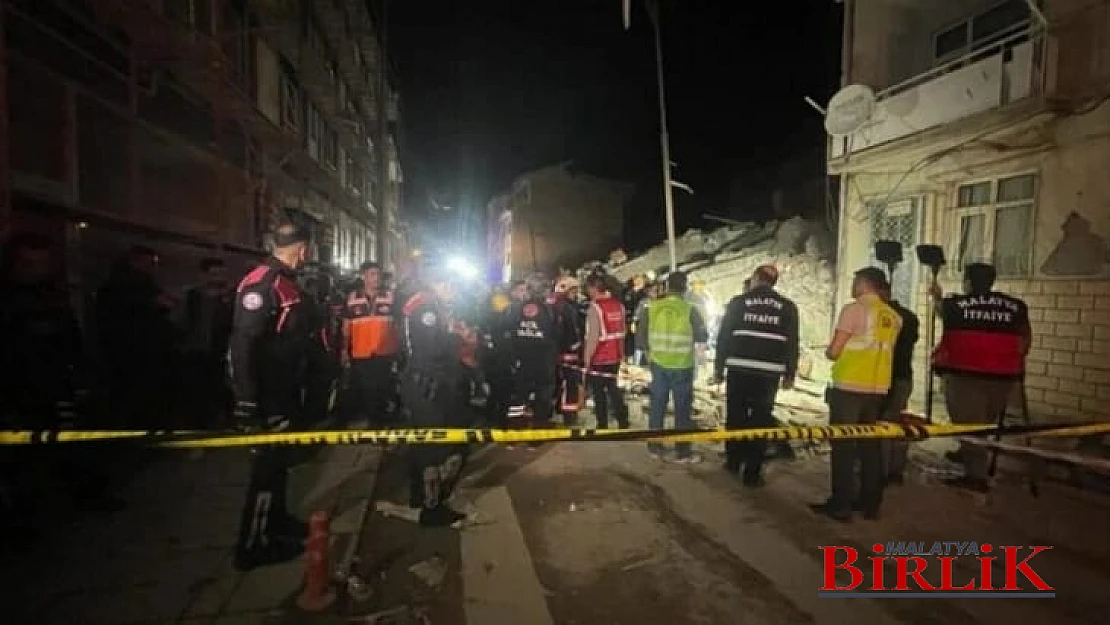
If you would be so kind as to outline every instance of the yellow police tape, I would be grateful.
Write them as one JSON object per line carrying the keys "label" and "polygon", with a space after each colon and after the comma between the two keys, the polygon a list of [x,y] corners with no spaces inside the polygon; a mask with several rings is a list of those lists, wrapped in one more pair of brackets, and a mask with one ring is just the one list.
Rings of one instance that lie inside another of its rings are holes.
{"label": "yellow police tape", "polygon": [[126,442],[170,448],[215,448],[284,445],[358,445],[512,443],[579,441],[599,441],[708,442],[730,440],[761,440],[780,441],[803,440],[896,439],[915,440],[976,434],[1042,436],[1084,436],[1110,433],[1110,423],[1095,423],[1071,426],[1041,425],[998,428],[997,424],[925,425],[882,423],[874,425],[845,425],[765,428],[737,430],[601,430],[576,428],[515,430],[459,428],[305,431],[242,434],[193,431],[92,431],[72,430],[0,431],[0,446],[22,446],[96,442]]}

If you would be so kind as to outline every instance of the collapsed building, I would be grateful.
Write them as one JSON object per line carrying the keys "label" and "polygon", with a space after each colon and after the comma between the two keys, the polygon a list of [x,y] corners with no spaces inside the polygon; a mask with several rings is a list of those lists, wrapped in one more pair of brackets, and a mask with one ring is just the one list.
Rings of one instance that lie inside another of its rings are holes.
{"label": "collapsed building", "polygon": [[[835,244],[825,224],[796,217],[785,221],[739,223],[708,232],[690,230],[675,240],[679,269],[688,273],[692,279],[704,279],[707,292],[722,309],[730,299],[741,292],[743,283],[760,264],[773,263],[780,271],[778,290],[796,302],[799,312],[802,353],[798,377],[822,384],[827,381],[829,368],[823,353],[833,324],[835,285]],[[612,259],[625,261],[607,264],[608,272],[624,283],[641,274],[664,276],[669,270],[669,248],[665,242],[626,260],[617,255]]]}

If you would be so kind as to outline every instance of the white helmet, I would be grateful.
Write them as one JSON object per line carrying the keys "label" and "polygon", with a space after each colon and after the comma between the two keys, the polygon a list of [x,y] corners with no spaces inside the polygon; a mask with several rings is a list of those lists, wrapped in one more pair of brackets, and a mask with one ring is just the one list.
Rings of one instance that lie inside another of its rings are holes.
{"label": "white helmet", "polygon": [[564,276],[556,282],[554,290],[558,293],[564,293],[569,291],[572,289],[581,287],[579,281],[575,278],[571,276]]}

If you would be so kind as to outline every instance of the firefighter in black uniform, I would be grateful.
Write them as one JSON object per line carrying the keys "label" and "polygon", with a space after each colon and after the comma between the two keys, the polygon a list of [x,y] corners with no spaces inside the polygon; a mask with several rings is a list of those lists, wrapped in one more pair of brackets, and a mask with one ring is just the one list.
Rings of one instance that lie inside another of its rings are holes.
{"label": "firefighter in black uniform", "polygon": [[[455,289],[445,268],[433,265],[423,269],[424,284],[409,296],[402,307],[402,334],[404,338],[405,364],[400,377],[401,398],[414,428],[462,427],[470,420],[461,384],[467,375],[462,359],[463,338],[452,329],[458,327],[453,317],[452,305],[455,295]],[[448,507],[447,502],[460,476],[467,450],[467,445],[413,445],[409,450],[410,472],[410,507],[421,509],[419,523],[424,526],[449,526],[466,517]]]}
{"label": "firefighter in black uniform", "polygon": [[578,281],[572,277],[562,277],[556,284],[554,291],[548,301],[555,315],[559,340],[558,384],[555,400],[558,412],[562,415],[564,426],[570,427],[576,424],[580,401],[580,394],[585,392],[582,383],[582,362],[584,323],[579,323],[579,309],[571,291],[579,289]]}
{"label": "firefighter in black uniform", "polygon": [[[779,271],[772,265],[762,265],[756,269],[750,280],[750,289],[730,301],[722,320],[716,346],[714,381],[719,383],[727,369],[727,428],[732,429],[774,427],[773,408],[780,381],[785,389],[793,388],[799,353],[799,324],[797,306],[774,289]],[[763,484],[762,467],[766,453],[766,441],[726,441],[726,470],[738,474],[743,464],[743,483],[748,486],[758,486]]]}
{"label": "firefighter in black uniform", "polygon": [[509,411],[509,420],[525,418],[530,406],[532,410],[533,424],[537,427],[548,427],[553,411],[557,378],[556,365],[560,347],[563,341],[559,334],[559,324],[553,309],[546,300],[547,281],[543,275],[535,274],[526,280],[528,293],[523,302],[513,304],[508,313],[508,321],[512,334],[512,350],[514,365],[514,396]]}
{"label": "firefighter in black uniform", "polygon": [[[233,391],[236,399],[234,423],[244,431],[281,431],[299,419],[303,411],[302,400],[307,360],[318,330],[309,298],[296,283],[296,269],[304,263],[310,237],[309,231],[296,224],[288,223],[280,226],[273,234],[273,255],[250,272],[238,285],[229,355]],[[284,448],[253,448],[251,476],[240,525],[235,562],[237,569],[249,570],[261,565],[289,560],[303,551],[301,543],[305,536],[304,524],[292,517],[286,509],[286,493],[289,458]]]}

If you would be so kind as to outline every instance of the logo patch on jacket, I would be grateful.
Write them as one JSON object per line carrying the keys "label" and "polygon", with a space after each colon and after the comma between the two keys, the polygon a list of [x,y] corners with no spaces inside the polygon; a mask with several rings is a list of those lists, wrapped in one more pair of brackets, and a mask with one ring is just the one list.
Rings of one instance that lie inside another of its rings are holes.
{"label": "logo patch on jacket", "polygon": [[523,308],[523,315],[527,318],[532,318],[536,317],[539,311],[537,306],[533,303],[527,303]]}
{"label": "logo patch on jacket", "polygon": [[242,304],[245,310],[254,311],[260,309],[263,304],[263,299],[260,294],[253,292],[247,292],[242,299]]}
{"label": "logo patch on jacket", "polygon": [[436,325],[437,317],[435,313],[431,311],[424,313],[421,319],[423,324],[427,326],[432,326]]}

